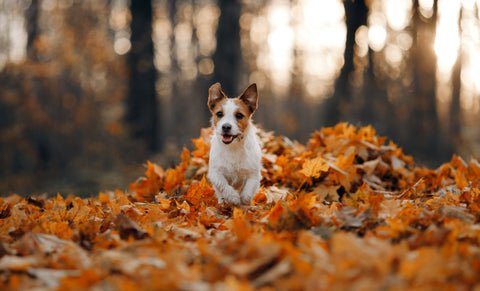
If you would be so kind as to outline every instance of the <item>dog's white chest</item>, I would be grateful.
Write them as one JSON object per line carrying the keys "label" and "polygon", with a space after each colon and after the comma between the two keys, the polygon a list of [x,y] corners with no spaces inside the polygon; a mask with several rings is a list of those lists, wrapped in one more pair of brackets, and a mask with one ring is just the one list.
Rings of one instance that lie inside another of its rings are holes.
{"label": "dog's white chest", "polygon": [[212,140],[212,147],[210,153],[210,166],[219,167],[226,175],[237,175],[248,174],[254,171],[258,170],[261,156],[261,151],[260,146],[255,136],[251,136],[250,131],[243,143],[225,146],[219,140],[214,137]]}
{"label": "dog's white chest", "polygon": [[229,145],[224,145],[219,138],[214,135],[212,139],[211,149],[210,153],[209,170],[212,174],[214,172],[223,175],[230,185],[231,185],[235,188],[241,188],[250,177],[255,176],[259,176],[261,164],[261,148],[254,129],[252,128],[241,142]]}

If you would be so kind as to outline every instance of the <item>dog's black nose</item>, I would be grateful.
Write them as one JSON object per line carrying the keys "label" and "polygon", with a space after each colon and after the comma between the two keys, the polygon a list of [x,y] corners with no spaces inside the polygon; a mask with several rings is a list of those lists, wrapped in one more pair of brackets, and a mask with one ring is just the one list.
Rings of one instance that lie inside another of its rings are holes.
{"label": "dog's black nose", "polygon": [[230,124],[227,123],[223,125],[222,124],[222,128],[223,132],[227,133],[230,132],[230,131],[232,127]]}

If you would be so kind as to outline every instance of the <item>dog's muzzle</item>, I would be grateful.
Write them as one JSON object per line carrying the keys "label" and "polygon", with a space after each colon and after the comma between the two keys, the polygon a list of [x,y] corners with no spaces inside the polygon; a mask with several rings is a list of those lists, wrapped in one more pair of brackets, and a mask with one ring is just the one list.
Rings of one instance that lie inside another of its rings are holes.
{"label": "dog's muzzle", "polygon": [[224,144],[228,144],[232,143],[235,138],[239,136],[230,134],[232,127],[230,124],[226,123],[227,124],[222,125],[222,141]]}
{"label": "dog's muzzle", "polygon": [[223,134],[222,137],[222,141],[224,144],[228,144],[232,143],[234,139],[238,137],[238,135]]}

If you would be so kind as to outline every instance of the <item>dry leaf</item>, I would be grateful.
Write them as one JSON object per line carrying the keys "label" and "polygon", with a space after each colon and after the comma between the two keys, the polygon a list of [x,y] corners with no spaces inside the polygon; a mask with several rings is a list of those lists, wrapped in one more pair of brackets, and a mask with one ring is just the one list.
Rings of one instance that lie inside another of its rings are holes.
{"label": "dry leaf", "polygon": [[300,170],[300,174],[301,173],[307,177],[309,177],[318,178],[321,174],[321,172],[327,172],[329,168],[329,166],[324,160],[322,157],[318,157],[311,160],[306,161],[303,165],[302,169]]}

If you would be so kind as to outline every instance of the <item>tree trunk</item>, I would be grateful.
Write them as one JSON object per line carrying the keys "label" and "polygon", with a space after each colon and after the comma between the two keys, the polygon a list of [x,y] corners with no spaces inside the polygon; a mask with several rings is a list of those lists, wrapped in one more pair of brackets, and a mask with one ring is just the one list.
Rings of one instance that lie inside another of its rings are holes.
{"label": "tree trunk", "polygon": [[241,93],[239,91],[238,84],[240,72],[240,67],[242,55],[241,52],[239,19],[241,14],[241,4],[239,0],[223,0],[219,2],[221,14],[219,18],[217,31],[216,35],[217,39],[217,47],[213,59],[215,67],[214,70],[214,82],[221,82],[222,90],[229,96],[235,96]]}
{"label": "tree trunk", "polygon": [[[363,73],[363,82],[361,90],[360,89],[361,95],[357,100],[351,102],[353,108],[350,115],[354,116],[355,121],[360,121],[364,124],[370,124],[381,134],[386,134],[394,131],[392,121],[393,110],[392,105],[388,99],[387,88],[385,81],[386,77],[375,76],[375,69],[374,65],[375,53],[372,49],[368,49],[368,66]],[[358,93],[352,92],[352,95],[354,96]]]}
{"label": "tree trunk", "polygon": [[38,58],[34,44],[35,40],[38,35],[38,27],[39,5],[39,0],[32,0],[30,5],[25,12],[26,25],[27,35],[27,54],[30,59],[36,61]]}
{"label": "tree trunk", "polygon": [[329,100],[326,106],[327,109],[325,113],[326,117],[325,119],[328,125],[334,125],[343,119],[348,113],[346,109],[351,100],[350,95],[351,95],[349,77],[354,70],[354,60],[355,34],[359,27],[367,24],[368,8],[363,0],[358,0],[354,1],[346,0],[344,3],[347,31],[346,42],[344,54],[344,65],[341,70],[340,74],[335,83],[335,88],[334,95]]}
{"label": "tree trunk", "polygon": [[[457,59],[452,69],[452,94],[451,101],[449,109],[449,119],[447,131],[446,150],[446,155],[451,156],[456,152],[457,147],[461,141],[461,111],[460,104],[461,82],[461,76],[462,56],[463,52],[461,43],[458,52]],[[462,18],[462,10],[460,10],[459,21],[458,25],[459,27],[459,31],[461,31],[461,27],[460,23]]]}
{"label": "tree trunk", "polygon": [[126,119],[130,123],[132,135],[136,138],[143,140],[146,144],[149,150],[154,151],[158,149],[158,126],[157,103],[155,87],[156,77],[156,72],[153,60],[154,56],[152,34],[152,6],[151,1],[132,1],[130,6],[132,18],[131,23],[131,50],[128,56],[128,65],[130,69],[130,76],[129,93],[127,99],[127,114]]}
{"label": "tree trunk", "polygon": [[408,152],[410,151],[418,156],[420,160],[433,162],[440,158],[440,152],[442,152],[442,146],[439,134],[439,123],[436,108],[436,66],[437,60],[433,45],[435,35],[437,12],[437,0],[434,1],[434,9],[432,17],[428,19],[423,18],[420,14],[418,0],[414,2],[413,28],[415,32],[414,41],[411,53],[412,57],[414,80],[413,82],[414,92],[410,97],[409,107],[410,107],[407,125],[408,133],[410,140],[406,146]]}

